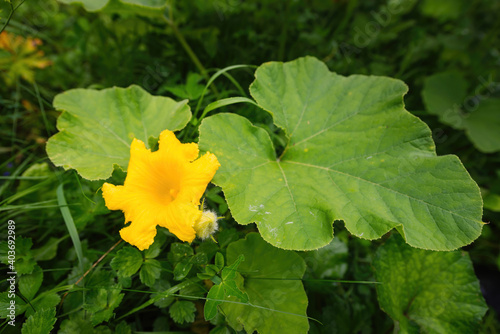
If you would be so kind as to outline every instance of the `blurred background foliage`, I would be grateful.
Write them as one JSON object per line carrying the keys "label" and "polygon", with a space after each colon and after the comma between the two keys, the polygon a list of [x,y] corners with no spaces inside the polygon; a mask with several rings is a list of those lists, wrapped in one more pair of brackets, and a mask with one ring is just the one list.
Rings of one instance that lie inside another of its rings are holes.
{"label": "blurred background foliage", "polygon": [[[1,231],[6,230],[6,222],[13,217],[20,221],[17,234],[33,237],[33,250],[51,248],[54,256],[39,256],[38,261],[47,261],[43,268],[61,268],[45,274],[52,287],[74,271],[76,256],[72,251],[55,256],[57,249],[71,249],[72,245],[57,205],[56,186],[65,183],[65,196],[80,233],[88,266],[117,241],[117,229],[122,225],[120,213],[103,216],[107,211],[97,190],[99,184],[80,179],[74,172],[56,172],[48,163],[44,148],[47,138],[56,132],[55,121],[59,113],[52,109],[52,98],[59,93],[76,87],[99,88],[137,84],[154,94],[180,99],[188,98],[193,109],[207,81],[206,75],[197,68],[181,43],[183,38],[211,76],[217,69],[239,64],[259,65],[268,61],[287,61],[309,54],[323,60],[331,70],[343,75],[359,74],[388,76],[404,80],[410,89],[405,99],[406,109],[423,119],[432,130],[438,154],[456,154],[483,191],[485,203],[483,236],[465,249],[470,253],[486,299],[491,309],[483,320],[482,333],[499,333],[500,286],[500,153],[482,152],[460,127],[450,125],[432,111],[421,94],[431,77],[442,72],[457,72],[465,82],[459,93],[450,88],[450,107],[467,114],[482,104],[500,98],[500,2],[495,0],[398,0],[376,1],[343,0],[271,1],[210,0],[170,1],[166,11],[173,24],[148,16],[86,12],[79,4],[67,5],[54,0],[13,2],[18,7],[0,38],[0,152],[3,156],[0,168]],[[363,281],[373,279],[372,258],[380,241],[369,242],[351,237],[340,222],[335,222],[336,241],[319,255],[303,254],[308,266],[304,283],[309,299],[308,315],[322,323],[311,321],[311,333],[383,333],[392,331],[392,320],[379,309],[374,286],[359,284],[331,284],[320,279],[337,279]],[[236,105],[228,108],[267,128],[278,146],[283,137],[267,114],[249,106]],[[236,84],[221,76],[204,101],[204,105],[218,98],[242,95]],[[243,228],[229,219],[219,236],[220,248],[238,238]],[[219,189],[211,188],[207,196],[207,204],[230,217]],[[252,68],[230,72],[237,84],[246,89],[253,80]],[[5,24],[10,12],[10,2],[0,1],[0,23]],[[167,328],[156,315],[148,315],[157,328]],[[124,314],[135,302],[125,298],[121,306]],[[135,319],[137,328],[150,329],[145,319]],[[494,109],[492,120],[500,120],[500,109]],[[116,171],[114,178],[123,181],[123,175]],[[314,255],[326,261],[319,265]],[[195,135],[183,141],[197,140]],[[475,105],[467,109],[468,101]]]}

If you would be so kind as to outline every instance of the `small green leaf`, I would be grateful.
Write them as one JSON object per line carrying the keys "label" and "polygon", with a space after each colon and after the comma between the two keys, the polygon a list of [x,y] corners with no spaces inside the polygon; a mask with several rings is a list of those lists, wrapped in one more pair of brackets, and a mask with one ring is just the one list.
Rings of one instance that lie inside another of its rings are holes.
{"label": "small green leaf", "polygon": [[397,235],[393,235],[378,251],[374,263],[377,281],[383,283],[377,285],[377,291],[380,307],[391,316],[403,332],[452,333],[474,333],[478,331],[480,322],[487,309],[486,305],[481,293],[478,281],[474,273],[471,261],[467,253],[461,251],[445,252],[436,252],[416,249],[409,246]]}
{"label": "small green leaf", "polygon": [[111,266],[113,269],[118,271],[119,276],[127,277],[131,276],[137,272],[143,263],[143,259],[142,255],[140,251],[133,247],[127,246],[117,252],[117,255],[113,258],[111,262]]}
{"label": "small green leaf", "polygon": [[124,321],[122,321],[116,326],[115,330],[115,334],[132,334],[132,330],[130,326]]}
{"label": "small green leaf", "polygon": [[443,72],[427,77],[424,82],[424,87],[422,91],[422,96],[427,109],[430,113],[438,116],[441,122],[459,129],[464,127],[461,107],[466,97],[467,83],[461,74],[457,72]]}
{"label": "small green leaf", "polygon": [[185,258],[175,266],[173,273],[174,275],[174,280],[178,280],[179,281],[185,278],[189,273],[193,265],[190,260],[190,258]]}
{"label": "small green leaf", "polygon": [[170,316],[177,324],[189,323],[193,322],[195,318],[196,307],[193,302],[187,301],[177,301],[169,307],[169,312]]}
{"label": "small green leaf", "polygon": [[9,315],[11,315],[11,311],[15,309],[15,316],[22,314],[26,309],[27,305],[17,294],[13,299],[9,292],[2,292],[0,295],[0,318],[4,319]]}
{"label": "small green leaf", "polygon": [[130,156],[130,144],[135,137],[147,144],[150,136],[159,136],[161,131],[168,129],[172,131],[182,129],[190,119],[191,113],[186,101],[177,102],[167,97],[152,96],[141,88],[133,85],[127,88],[110,88],[99,91],[88,89],[74,89],[60,94],[55,97],[53,102],[55,109],[64,111],[58,118],[57,127],[60,132],[50,138],[47,143],[47,154],[55,165],[62,166],[66,169],[75,168],[81,176],[90,180],[106,179],[111,176],[114,164],[123,170],[127,169]]}
{"label": "small green leaf", "polygon": [[82,5],[88,12],[96,12],[98,11],[108,13],[127,15],[134,15],[161,16],[167,4],[167,0],[57,0],[66,4],[70,4],[77,3]]}
{"label": "small green leaf", "polygon": [[219,272],[223,268],[225,263],[224,260],[224,256],[219,252],[217,252],[215,258],[215,264],[217,267]]}
{"label": "small green leaf", "polygon": [[61,298],[57,293],[48,291],[38,295],[35,299],[31,301],[31,306],[27,306],[25,315],[28,317],[36,312],[32,309],[38,310],[52,308],[57,306],[60,302]]}
{"label": "small green leaf", "polygon": [[22,295],[30,301],[32,300],[38,291],[42,283],[43,279],[43,270],[38,266],[36,266],[31,274],[21,276],[18,283],[19,289]]}
{"label": "small green leaf", "polygon": [[114,309],[119,306],[124,296],[119,285],[115,285],[108,288],[101,288],[93,289],[87,293],[84,307],[87,311],[91,312],[91,321],[94,326],[99,324],[104,321],[108,321],[113,315]]}
{"label": "small green leaf", "polygon": [[50,333],[53,328],[53,326],[57,320],[55,316],[56,312],[55,308],[49,308],[47,309],[42,309],[34,313],[33,315],[29,316],[25,323],[23,325],[21,331],[22,334],[43,334]]}
{"label": "small green leaf", "polygon": [[161,248],[165,242],[166,240],[166,235],[163,233],[157,233],[157,234],[154,239],[154,243],[147,249],[143,251],[144,258],[148,259],[152,259],[157,257],[160,253],[161,252]]}
{"label": "small green leaf", "polygon": [[162,278],[156,281],[154,287],[153,285],[152,290],[156,292],[151,295],[151,300],[155,300],[154,305],[160,308],[165,308],[169,306],[174,300],[173,294],[162,298],[156,299],[160,296],[158,295],[163,295],[163,292],[171,288],[171,285],[167,279]]}
{"label": "small green leaf", "polygon": [[341,279],[347,270],[348,250],[347,244],[342,241],[338,238],[334,238],[330,244],[315,251],[304,252],[300,254],[307,264],[307,271],[313,278],[320,279]]}
{"label": "small green leaf", "polygon": [[[15,245],[9,245],[7,241],[0,242],[0,261],[8,267],[9,271],[16,272],[20,275],[26,274],[30,274],[33,270],[35,268],[36,262],[33,256],[31,248],[33,244],[31,238],[25,238],[18,235],[15,240]],[[15,250],[15,261],[10,261],[8,257],[9,253],[7,252]],[[12,265],[12,268],[9,267]]]}
{"label": "small green leaf", "polygon": [[172,242],[170,251],[168,254],[168,259],[171,263],[175,265],[176,264],[184,258],[187,257],[194,255],[194,251],[193,250],[188,244],[182,243],[173,243]]}
{"label": "small green leaf", "polygon": [[209,321],[214,318],[217,314],[217,306],[221,304],[223,299],[225,295],[223,287],[220,283],[219,285],[213,285],[207,295],[207,299],[204,306],[204,314],[205,320]]}
{"label": "small green leaf", "polygon": [[[422,96],[428,111],[433,114],[437,115],[442,123],[449,125],[457,129],[463,129],[471,141],[481,152],[488,153],[492,153],[500,150],[500,99],[496,98],[489,98],[482,100],[477,96],[466,97],[467,82],[463,75],[457,72],[443,72],[430,76],[426,78],[422,92]],[[471,111],[466,114],[464,109]]]}
{"label": "small green leaf", "polygon": [[88,334],[90,333],[95,334],[96,331],[90,321],[86,316],[85,312],[81,312],[74,315],[70,315],[70,318],[62,321],[58,334]]}
{"label": "small green leaf", "polygon": [[500,98],[490,98],[480,102],[476,110],[472,111],[465,119],[465,130],[467,135],[476,147],[482,152],[487,153],[491,153],[500,151]]}
{"label": "small green leaf", "polygon": [[250,91],[259,106],[271,114],[274,122],[286,134],[287,146],[278,155],[269,135],[264,129],[253,126],[247,119],[238,115],[221,113],[204,119],[200,127],[200,149],[216,154],[221,165],[212,182],[222,187],[233,217],[241,224],[256,223],[263,238],[277,247],[298,250],[313,250],[327,245],[332,240],[334,220],[343,220],[347,229],[356,236],[367,239],[377,239],[395,227],[402,233],[409,244],[415,247],[438,250],[451,250],[469,244],[480,235],[482,227],[482,203],[478,187],[456,156],[437,156],[428,126],[404,109],[403,97],[408,88],[403,82],[385,77],[354,75],[346,77],[330,72],[324,63],[311,56],[285,63],[273,62],[262,64],[257,70]]}
{"label": "small green leaf", "polygon": [[[239,265],[238,270],[244,278],[244,288],[249,300],[247,305],[228,303],[224,303],[220,306],[230,325],[237,330],[245,329],[248,334],[257,331],[262,334],[269,333],[307,333],[309,325],[306,313],[308,301],[301,280],[306,268],[304,260],[296,253],[275,248],[263,240],[258,233],[249,233],[244,240],[237,241],[229,245],[227,249],[227,262],[236,261],[242,254],[246,259]],[[237,301],[234,297],[225,299]]]}
{"label": "small green leaf", "polygon": [[150,287],[154,285],[155,281],[160,277],[161,271],[161,264],[157,260],[151,259],[146,259],[143,264],[140,271],[140,278],[141,282]]}

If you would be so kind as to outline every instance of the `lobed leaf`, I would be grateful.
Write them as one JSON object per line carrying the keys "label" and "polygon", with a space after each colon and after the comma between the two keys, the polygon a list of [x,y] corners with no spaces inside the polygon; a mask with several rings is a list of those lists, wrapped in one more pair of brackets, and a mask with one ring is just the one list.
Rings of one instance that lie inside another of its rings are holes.
{"label": "lobed leaf", "polygon": [[395,227],[413,247],[437,250],[451,250],[469,244],[481,234],[482,202],[478,187],[456,156],[437,157],[429,128],[424,123],[404,109],[403,99],[408,87],[401,81],[384,77],[356,75],[345,77],[330,72],[324,63],[310,56],[286,63],[271,62],[261,65],[257,70],[250,91],[256,102],[273,116],[274,123],[285,131],[288,141],[283,153],[278,157],[267,132],[253,125],[245,118],[232,114],[218,114],[205,119],[200,127],[200,148],[215,154],[221,164],[213,182],[222,187],[233,216],[241,224],[256,223],[263,238],[277,247],[298,250],[312,250],[326,245],[332,240],[334,220],[343,220],[348,230],[356,236],[375,240]]}
{"label": "lobed leaf", "polygon": [[374,263],[376,271],[376,279],[382,283],[377,285],[377,291],[380,307],[392,317],[402,332],[451,333],[476,333],[479,329],[479,324],[487,308],[484,300],[468,254],[460,251],[448,252],[435,252],[410,248],[398,235],[392,237],[378,250]]}
{"label": "lobed leaf", "polygon": [[[238,271],[244,278],[243,288],[248,296],[248,304],[225,303],[221,305],[222,313],[226,315],[227,320],[232,327],[237,330],[245,329],[248,334],[257,331],[262,334],[271,333],[307,333],[309,326],[306,310],[308,301],[301,280],[306,268],[304,260],[294,252],[282,250],[274,247],[264,241],[258,233],[249,233],[245,239],[231,243],[227,249],[227,261],[231,263],[237,260],[243,254],[245,259],[238,267]],[[234,297],[224,298],[227,300],[240,302]]]}
{"label": "lobed leaf", "polygon": [[151,95],[138,86],[133,85],[127,88],[120,88],[116,87],[104,89],[99,91],[90,89],[73,89],[55,96],[53,104],[56,109],[63,111],[57,122],[57,127],[60,132],[51,137],[48,141],[46,150],[49,157],[56,166],[61,166],[66,169],[75,168],[81,176],[90,180],[105,179],[110,177],[115,165],[126,171],[130,155],[130,144],[134,138],[141,139],[147,146],[149,137],[158,137],[161,131],[168,129],[173,131],[182,129],[187,123],[191,117],[190,109],[186,100],[178,102],[166,97],[156,96]]}

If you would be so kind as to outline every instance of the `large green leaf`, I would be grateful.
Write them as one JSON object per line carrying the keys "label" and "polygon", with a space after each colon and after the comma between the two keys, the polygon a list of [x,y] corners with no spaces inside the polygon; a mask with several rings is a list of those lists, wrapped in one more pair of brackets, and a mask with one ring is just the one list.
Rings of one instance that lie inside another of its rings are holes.
{"label": "large green leaf", "polygon": [[[489,97],[490,95],[466,96],[467,86],[467,82],[461,73],[454,72],[443,72],[432,75],[426,78],[422,92],[422,96],[428,111],[433,114],[438,116],[441,122],[457,129],[464,130],[471,141],[481,152],[490,153],[500,151],[500,99]],[[463,109],[468,109],[469,113],[466,113]]]}
{"label": "large green leaf", "polygon": [[378,238],[395,227],[404,235],[408,243],[415,247],[437,250],[451,250],[470,243],[480,235],[481,227],[482,204],[479,189],[456,156],[437,157],[429,128],[424,123],[404,109],[403,98],[408,88],[403,82],[389,78],[357,75],[345,77],[329,72],[325,64],[314,58],[308,57],[286,63],[272,62],[260,66],[256,72],[256,79],[251,87],[251,94],[262,108],[272,114],[275,124],[284,129],[289,142],[279,158],[267,132],[254,126],[245,118],[231,114],[218,114],[204,120],[200,128],[200,147],[217,155],[221,165],[213,181],[222,187],[234,218],[241,224],[256,222],[264,239],[276,246],[287,249],[310,250],[327,245],[332,239],[334,220],[344,220],[347,228],[354,235],[368,239]]}
{"label": "large green leaf", "polygon": [[[248,334],[257,331],[262,334],[271,333],[307,333],[309,326],[306,311],[308,301],[301,280],[306,268],[304,260],[296,253],[275,248],[267,243],[256,233],[249,233],[245,239],[231,243],[227,249],[227,263],[233,263],[243,253],[245,260],[239,265],[238,270],[244,278],[243,287],[248,296],[250,306],[239,303],[224,303],[220,306],[230,325],[237,330],[245,329]],[[231,301],[240,302],[239,298],[231,297],[226,299]]]}
{"label": "large green leaf", "polygon": [[77,3],[82,5],[88,12],[97,12],[97,11],[109,13],[114,13],[155,16],[162,15],[167,5],[167,0],[57,0],[66,4],[70,4]]}
{"label": "large green leaf", "polygon": [[56,96],[53,103],[55,108],[64,112],[58,118],[57,127],[60,132],[50,138],[47,144],[47,153],[53,163],[66,169],[75,168],[81,176],[90,180],[105,179],[111,176],[114,164],[126,171],[130,154],[130,144],[134,138],[141,139],[147,146],[149,137],[157,137],[164,129],[175,130],[182,129],[187,123],[192,115],[186,100],[178,102],[166,97],[156,96],[151,95],[138,86],[133,85],[127,88],[119,88],[115,87],[101,90],[83,89],[70,90]]}
{"label": "large green leaf", "polygon": [[374,263],[376,271],[376,279],[383,284],[376,285],[380,307],[391,316],[403,333],[474,333],[478,331],[480,322],[487,309],[485,302],[480,291],[479,283],[474,273],[471,261],[467,253],[459,251],[447,252],[437,252],[415,249],[410,247],[403,242],[399,236],[393,236],[378,250]]}

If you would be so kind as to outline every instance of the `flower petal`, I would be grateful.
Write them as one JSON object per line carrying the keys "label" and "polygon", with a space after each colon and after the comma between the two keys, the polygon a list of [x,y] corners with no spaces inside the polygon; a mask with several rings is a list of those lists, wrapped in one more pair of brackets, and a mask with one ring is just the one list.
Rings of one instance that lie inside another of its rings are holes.
{"label": "flower petal", "polygon": [[196,232],[193,227],[195,222],[200,218],[202,213],[195,204],[187,203],[176,200],[170,205],[162,210],[161,215],[158,219],[157,223],[161,226],[167,228],[172,233],[176,235],[180,240],[185,241],[192,242],[196,236]]}
{"label": "flower petal", "polygon": [[186,172],[186,176],[181,183],[181,191],[178,197],[185,200],[194,201],[194,203],[199,205],[199,200],[203,194],[209,182],[211,181],[220,165],[215,155],[208,152],[189,165]]}
{"label": "flower petal", "polygon": [[156,225],[150,221],[144,220],[134,220],[130,225],[120,230],[120,235],[122,239],[131,244],[134,245],[141,250],[148,249],[150,245],[154,242],[154,238],[157,232]]}
{"label": "flower petal", "polygon": [[199,152],[198,145],[194,143],[183,144],[178,140],[173,132],[168,130],[164,130],[160,135],[159,144],[159,149],[157,153],[168,159],[173,156],[180,156],[184,158],[188,162],[192,161],[198,157]]}

